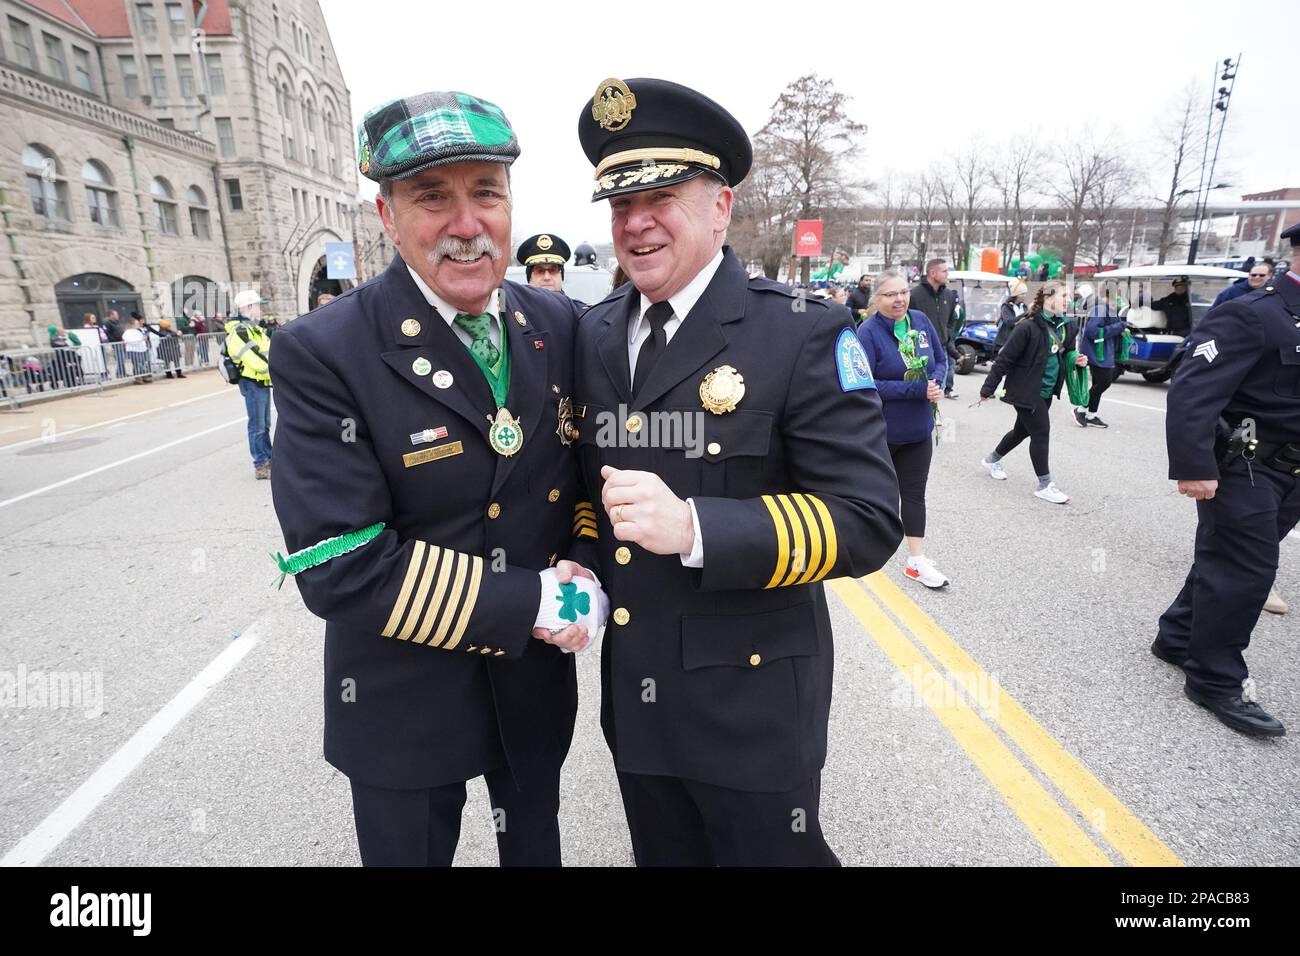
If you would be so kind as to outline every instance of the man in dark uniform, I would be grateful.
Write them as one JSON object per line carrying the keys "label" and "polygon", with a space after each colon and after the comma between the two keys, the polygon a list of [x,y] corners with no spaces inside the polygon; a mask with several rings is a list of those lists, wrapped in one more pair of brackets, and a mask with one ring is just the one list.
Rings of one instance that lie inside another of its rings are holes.
{"label": "man in dark uniform", "polygon": [[1191,329],[1191,312],[1187,277],[1178,276],[1172,281],[1172,293],[1150,303],[1152,308],[1164,312],[1166,319],[1166,333],[1187,336]]}
{"label": "man in dark uniform", "polygon": [[846,308],[797,296],[786,286],[749,275],[725,241],[734,187],[749,171],[753,153],[746,132],[724,108],[695,91],[657,78],[603,81],[579,118],[579,140],[596,169],[594,200],[609,199],[615,252],[630,281],[586,313],[579,328],[575,365],[581,468],[596,505],[574,559],[596,569],[615,609],[602,648],[602,725],[615,762],[636,861],[641,865],[835,864],[818,821],[820,774],[825,758],[832,679],[832,631],[821,579],[876,571],[901,541],[897,484],[887,452],[880,401]]}
{"label": "man in dark uniform", "polygon": [[525,266],[527,282],[531,285],[563,293],[564,266],[570,255],[569,246],[561,238],[548,234],[539,234],[529,238],[520,245],[517,251],[517,261]]}
{"label": "man in dark uniform", "polygon": [[455,853],[467,779],[486,776],[502,864],[559,865],[558,783],[576,715],[574,660],[561,649],[581,649],[588,636],[576,625],[548,644],[530,635],[554,596],[547,584],[571,534],[578,480],[568,429],[575,310],[568,300],[504,279],[512,215],[508,168],[519,152],[513,131],[498,107],[466,94],[434,92],[387,103],[365,115],[359,131],[361,172],[379,183],[378,212],[399,254],[384,273],[280,331],[275,340],[276,456],[274,503],[291,556],[280,567],[295,575],[306,607],[325,620],[325,757],[350,778],[360,853],[366,865],[448,865]]}
{"label": "man in dark uniform", "polygon": [[[1285,726],[1259,706],[1243,655],[1279,565],[1279,543],[1300,520],[1300,276],[1292,271],[1263,287],[1212,309],[1190,335],[1187,356],[1175,375],[1167,400],[1167,444],[1170,463],[1169,477],[1177,481],[1179,492],[1197,500],[1198,518],[1194,563],[1182,590],[1160,620],[1153,654],[1185,670],[1185,694],[1234,729],[1256,735],[1281,736]],[[1283,234],[1294,243],[1300,242],[1299,225]]]}

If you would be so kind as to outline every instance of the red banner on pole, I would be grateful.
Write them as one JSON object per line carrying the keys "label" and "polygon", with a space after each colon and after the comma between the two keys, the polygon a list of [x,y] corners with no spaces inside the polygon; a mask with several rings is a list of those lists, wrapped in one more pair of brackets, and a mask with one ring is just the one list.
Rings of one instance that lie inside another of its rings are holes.
{"label": "red banner on pole", "polygon": [[799,220],[796,225],[795,236],[795,255],[803,257],[813,257],[822,255],[823,220]]}

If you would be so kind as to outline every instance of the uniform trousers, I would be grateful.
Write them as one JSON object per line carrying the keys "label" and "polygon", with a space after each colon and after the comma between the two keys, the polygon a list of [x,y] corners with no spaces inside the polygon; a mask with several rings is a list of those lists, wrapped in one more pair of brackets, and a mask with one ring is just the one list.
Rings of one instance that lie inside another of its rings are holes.
{"label": "uniform trousers", "polygon": [[1268,468],[1257,460],[1249,471],[1242,458],[1221,467],[1216,497],[1197,502],[1198,519],[1193,565],[1179,594],[1159,620],[1157,643],[1171,658],[1182,661],[1188,689],[1207,699],[1222,699],[1239,696],[1248,671],[1243,655],[1275,577],[1279,556],[1279,544],[1300,519],[1300,479]]}
{"label": "uniform trousers", "polygon": [[795,790],[778,793],[746,792],[675,777],[619,772],[618,779],[637,866],[838,866],[840,862],[824,841],[819,819],[820,773]]}

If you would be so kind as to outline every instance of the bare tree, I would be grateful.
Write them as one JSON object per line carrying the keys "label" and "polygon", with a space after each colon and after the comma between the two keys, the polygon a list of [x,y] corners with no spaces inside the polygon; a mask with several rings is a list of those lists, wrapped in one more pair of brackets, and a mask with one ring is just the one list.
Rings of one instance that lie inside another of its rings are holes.
{"label": "bare tree", "polygon": [[1064,267],[1072,272],[1077,258],[1084,226],[1098,181],[1112,175],[1115,167],[1120,163],[1116,146],[1108,141],[1098,143],[1090,128],[1078,136],[1070,136],[1057,154],[1056,165],[1058,173],[1049,192],[1060,205],[1065,225],[1065,231],[1061,261]]}
{"label": "bare tree", "polygon": [[913,211],[914,229],[912,244],[919,264],[923,265],[926,260],[931,237],[931,231],[938,218],[941,199],[937,173],[931,171],[921,174],[911,181],[909,205]]}
{"label": "bare tree", "polygon": [[749,175],[736,189],[731,227],[728,232],[728,241],[746,261],[759,261],[766,276],[777,279],[783,263],[790,254],[792,221],[795,213],[795,201],[787,186],[787,180],[763,143],[755,146],[754,162]]}
{"label": "bare tree", "polygon": [[883,261],[886,268],[894,263],[894,255],[898,245],[904,241],[899,230],[909,196],[909,188],[907,182],[898,178],[892,170],[886,173],[884,177],[875,187],[874,192],[879,200],[878,215]]}
{"label": "bare tree", "polygon": [[1098,269],[1102,268],[1119,248],[1122,239],[1127,239],[1130,233],[1128,219],[1120,215],[1121,207],[1131,201],[1137,179],[1135,171],[1117,152],[1109,162],[1099,167],[1093,181],[1086,213],[1084,232],[1090,246],[1090,256]]}
{"label": "bare tree", "polygon": [[[856,184],[848,181],[844,159],[857,145],[867,127],[850,119],[847,111],[850,97],[836,91],[832,80],[819,78],[815,73],[803,76],[790,83],[773,104],[768,121],[755,138],[756,145],[768,153],[775,167],[785,179],[785,187],[794,202],[795,218],[814,218],[823,211],[855,203]],[[803,264],[802,279],[808,281],[810,266],[806,259]]]}
{"label": "bare tree", "polygon": [[969,268],[971,238],[977,224],[982,220],[984,193],[989,183],[989,174],[981,155],[979,144],[972,141],[963,151],[948,158],[944,172],[937,179],[937,187],[950,227],[949,253],[958,269]]}
{"label": "bare tree", "polygon": [[1035,200],[1040,186],[1040,174],[1044,159],[1037,141],[1037,130],[1030,130],[1027,135],[1011,140],[1006,149],[996,161],[991,172],[991,179],[998,191],[1010,222],[1004,249],[1004,261],[1009,263],[1015,256],[1023,260],[1028,254],[1028,212]]}
{"label": "bare tree", "polygon": [[1200,174],[1200,161],[1197,154],[1202,138],[1196,133],[1200,125],[1195,115],[1199,100],[1194,84],[1189,82],[1171,105],[1165,121],[1157,126],[1157,140],[1160,159],[1164,171],[1162,175],[1168,177],[1168,186],[1163,197],[1156,197],[1161,204],[1160,229],[1157,242],[1158,264],[1164,264],[1174,244],[1180,207],[1188,191],[1187,186]]}

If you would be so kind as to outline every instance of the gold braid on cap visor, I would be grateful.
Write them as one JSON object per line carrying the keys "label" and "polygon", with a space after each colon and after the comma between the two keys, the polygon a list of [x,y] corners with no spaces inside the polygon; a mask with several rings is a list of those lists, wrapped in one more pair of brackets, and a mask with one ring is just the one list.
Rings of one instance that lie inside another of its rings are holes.
{"label": "gold braid on cap visor", "polygon": [[524,263],[525,265],[550,264],[562,265],[566,262],[565,258],[555,254],[538,254],[526,258]]}
{"label": "gold braid on cap visor", "polygon": [[662,162],[676,162],[693,163],[717,170],[721,168],[721,160],[717,156],[689,148],[645,148],[622,151],[606,157],[596,166],[593,177],[597,179],[614,166],[643,161]]}

